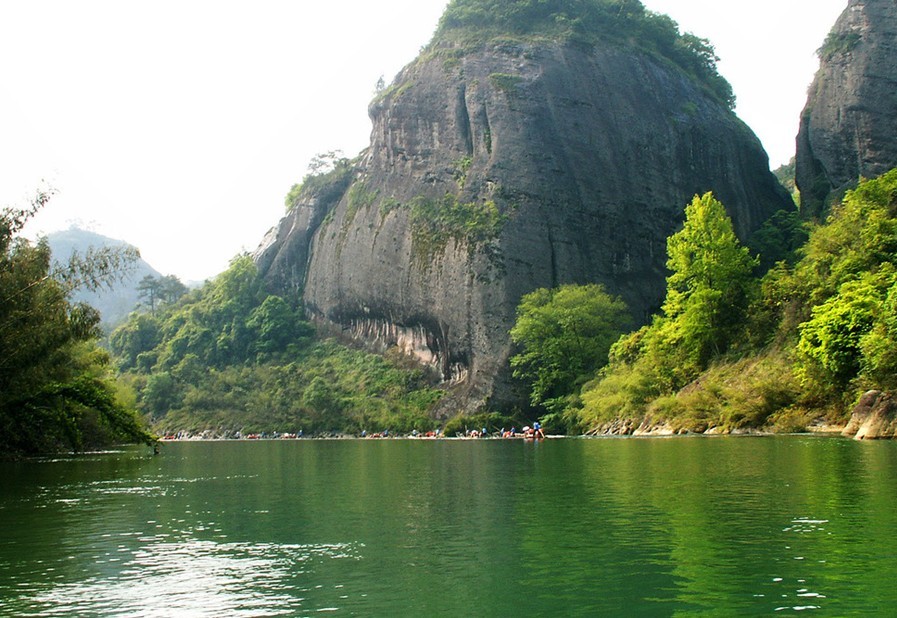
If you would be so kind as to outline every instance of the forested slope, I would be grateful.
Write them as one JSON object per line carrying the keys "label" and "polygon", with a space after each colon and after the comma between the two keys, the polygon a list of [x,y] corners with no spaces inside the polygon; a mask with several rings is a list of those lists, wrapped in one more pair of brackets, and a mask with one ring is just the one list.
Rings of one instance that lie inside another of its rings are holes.
{"label": "forested slope", "polygon": [[792,261],[782,261],[762,277],[755,274],[756,260],[736,239],[722,207],[710,194],[691,202],[683,230],[672,236],[668,243],[667,295],[661,312],[646,326],[622,338],[610,349],[609,364],[580,389],[568,383],[563,419],[569,426],[586,431],[627,433],[661,428],[674,431],[721,431],[768,427],[778,430],[799,430],[817,422],[845,423],[854,404],[867,389],[894,390],[897,380],[897,169],[875,179],[862,182],[835,207],[825,223],[809,229],[809,238]]}

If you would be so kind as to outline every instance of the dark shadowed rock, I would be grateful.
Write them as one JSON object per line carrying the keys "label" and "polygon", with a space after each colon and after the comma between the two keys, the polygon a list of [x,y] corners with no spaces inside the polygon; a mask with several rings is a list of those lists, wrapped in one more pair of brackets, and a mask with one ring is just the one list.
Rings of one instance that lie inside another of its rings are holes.
{"label": "dark shadowed rock", "polygon": [[666,238],[682,224],[684,206],[694,195],[712,191],[727,206],[742,240],[777,210],[791,207],[791,199],[769,171],[767,157],[755,135],[707,89],[668,61],[625,45],[584,45],[498,39],[470,50],[449,43],[433,45],[400,73],[394,84],[371,104],[372,142],[357,164],[354,180],[331,210],[312,198],[283,220],[257,258],[261,271],[276,290],[302,290],[309,313],[320,321],[337,325],[348,335],[381,348],[398,346],[434,369],[458,396],[446,399],[452,411],[490,406],[505,407],[523,401],[509,376],[510,331],[520,296],[537,288],[597,281],[623,297],[639,322],[658,308],[665,291]]}
{"label": "dark shadowed rock", "polygon": [[897,166],[897,4],[892,0],[851,0],[820,49],[820,68],[810,89],[807,104],[802,114],[797,144],[796,182],[801,193],[802,212],[809,218],[823,216],[829,204],[862,177],[873,178]]}

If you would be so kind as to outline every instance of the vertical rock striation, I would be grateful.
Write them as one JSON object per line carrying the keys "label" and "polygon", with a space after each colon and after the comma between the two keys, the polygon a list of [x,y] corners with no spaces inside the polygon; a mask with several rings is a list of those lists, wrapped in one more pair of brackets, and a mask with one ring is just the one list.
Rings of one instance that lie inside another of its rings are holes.
{"label": "vertical rock striation", "polygon": [[637,320],[644,320],[659,307],[665,288],[666,238],[682,224],[684,205],[695,195],[711,190],[727,206],[740,237],[745,238],[777,210],[790,208],[791,200],[769,171],[767,156],[753,133],[703,86],[664,59],[621,44],[580,45],[553,41],[496,39],[472,50],[448,43],[433,45],[397,76],[396,81],[369,106],[373,125],[370,147],[359,158],[352,183],[324,215],[307,204],[283,220],[256,258],[272,289],[301,292],[309,313],[321,322],[338,326],[348,335],[382,348],[397,346],[434,369],[456,395],[445,400],[452,410],[511,406],[523,401],[509,375],[510,331],[520,296],[537,288],[570,283],[601,282],[626,301]]}
{"label": "vertical rock striation", "polygon": [[892,0],[851,0],[819,51],[820,68],[809,91],[808,102],[802,114],[797,142],[796,181],[801,193],[802,212],[806,218],[823,217],[829,204],[860,179],[877,177],[897,165],[897,35],[897,4]]}

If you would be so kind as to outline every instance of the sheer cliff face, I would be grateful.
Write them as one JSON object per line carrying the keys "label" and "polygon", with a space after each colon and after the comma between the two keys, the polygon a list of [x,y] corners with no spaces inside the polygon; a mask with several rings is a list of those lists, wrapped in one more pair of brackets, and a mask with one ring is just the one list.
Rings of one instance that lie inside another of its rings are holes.
{"label": "sheer cliff face", "polygon": [[860,177],[873,178],[897,166],[897,40],[897,4],[892,0],[851,0],[820,50],[821,64],[810,90],[807,104],[803,112],[797,144],[796,181],[801,192],[802,210],[809,218],[824,214],[827,201],[858,181]]}
{"label": "sheer cliff face", "polygon": [[[312,315],[370,343],[399,347],[431,366],[454,387],[453,410],[520,401],[509,377],[510,331],[520,296],[534,289],[568,283],[600,282],[625,299],[637,319],[644,320],[663,300],[667,238],[681,224],[684,206],[695,194],[712,191],[727,205],[740,236],[746,236],[776,210],[789,207],[790,199],[768,171],[768,160],[757,139],[737,118],[681,73],[648,56],[620,48],[586,49],[557,45],[496,44],[478,52],[462,54],[444,47],[412,63],[371,107],[374,133],[351,186],[327,216],[297,215],[286,218],[258,256],[263,273],[281,290],[290,277],[302,277],[305,303]],[[291,267],[268,268],[273,264],[299,265],[285,278]]]}

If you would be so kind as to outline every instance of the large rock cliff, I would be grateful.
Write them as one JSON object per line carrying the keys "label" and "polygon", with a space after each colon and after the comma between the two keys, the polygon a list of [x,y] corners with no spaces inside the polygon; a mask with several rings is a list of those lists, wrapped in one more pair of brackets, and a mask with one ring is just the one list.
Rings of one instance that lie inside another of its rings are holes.
{"label": "large rock cliff", "polygon": [[796,181],[801,193],[802,211],[807,218],[823,216],[830,203],[858,181],[860,177],[873,178],[897,166],[897,40],[897,4],[892,0],[851,0],[819,51],[820,68],[810,89],[797,140]]}
{"label": "large rock cliff", "polygon": [[695,195],[711,190],[727,207],[742,239],[777,210],[790,207],[790,199],[768,170],[768,159],[755,135],[709,89],[667,60],[629,45],[496,38],[472,49],[448,42],[434,43],[369,106],[373,127],[370,147],[360,156],[350,185],[337,196],[306,195],[259,249],[256,260],[273,289],[301,291],[309,314],[370,345],[398,346],[435,370],[457,395],[449,399],[453,410],[511,405],[522,400],[509,375],[508,358],[512,351],[508,334],[521,296],[535,288],[597,281],[623,297],[638,320],[643,320],[660,305],[665,290],[665,240],[682,222],[684,206]]}

